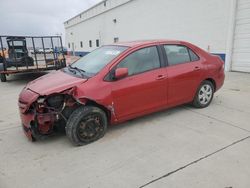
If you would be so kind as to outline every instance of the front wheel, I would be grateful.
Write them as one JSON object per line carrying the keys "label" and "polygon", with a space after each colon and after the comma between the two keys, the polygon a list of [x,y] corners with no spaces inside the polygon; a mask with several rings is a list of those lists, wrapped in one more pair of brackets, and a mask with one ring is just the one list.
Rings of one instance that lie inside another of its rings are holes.
{"label": "front wheel", "polygon": [[213,98],[214,92],[214,86],[211,82],[206,80],[207,81],[203,81],[199,87],[196,93],[196,95],[193,101],[193,106],[197,108],[204,108],[210,105],[211,102]]}
{"label": "front wheel", "polygon": [[106,132],[107,128],[107,117],[104,111],[99,108],[92,106],[84,106],[75,110],[71,115],[66,125],[66,134],[72,143],[77,146],[81,146],[95,141],[103,137]]}

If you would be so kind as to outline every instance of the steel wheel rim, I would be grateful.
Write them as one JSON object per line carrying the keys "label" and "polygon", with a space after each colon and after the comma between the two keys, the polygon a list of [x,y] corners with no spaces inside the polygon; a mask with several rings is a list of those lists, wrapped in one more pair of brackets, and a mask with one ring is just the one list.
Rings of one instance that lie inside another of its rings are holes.
{"label": "steel wheel rim", "polygon": [[212,97],[213,91],[212,87],[208,84],[203,85],[201,88],[200,88],[198,96],[199,100],[199,101],[202,105],[206,105],[211,101]]}
{"label": "steel wheel rim", "polygon": [[88,115],[82,119],[81,120],[78,125],[77,128],[77,135],[79,139],[83,142],[90,142],[95,140],[99,138],[99,137],[102,133],[104,130],[103,122],[101,116],[98,114],[92,114]]}

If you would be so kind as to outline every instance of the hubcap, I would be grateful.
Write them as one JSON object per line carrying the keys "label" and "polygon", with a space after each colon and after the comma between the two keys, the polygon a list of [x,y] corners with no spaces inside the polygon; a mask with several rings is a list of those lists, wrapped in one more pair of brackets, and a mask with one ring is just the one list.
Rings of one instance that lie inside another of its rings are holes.
{"label": "hubcap", "polygon": [[82,119],[78,126],[77,130],[77,134],[79,139],[84,142],[94,141],[95,139],[99,137],[99,135],[103,132],[104,128],[103,129],[103,124],[99,115],[95,114],[94,115],[92,114]]}
{"label": "hubcap", "polygon": [[206,105],[207,104],[211,101],[212,97],[212,95],[213,91],[211,86],[207,84],[205,85],[203,85],[200,90],[199,92],[199,96],[197,97],[199,97],[199,101],[202,105]]}

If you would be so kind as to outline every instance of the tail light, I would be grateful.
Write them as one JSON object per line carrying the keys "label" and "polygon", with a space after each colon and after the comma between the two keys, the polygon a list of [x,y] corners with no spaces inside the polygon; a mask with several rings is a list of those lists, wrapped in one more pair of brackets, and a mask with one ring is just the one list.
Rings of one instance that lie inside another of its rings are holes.
{"label": "tail light", "polygon": [[216,56],[216,59],[219,64],[220,64],[219,71],[223,71],[224,73],[225,67],[225,63],[221,58],[220,56]]}

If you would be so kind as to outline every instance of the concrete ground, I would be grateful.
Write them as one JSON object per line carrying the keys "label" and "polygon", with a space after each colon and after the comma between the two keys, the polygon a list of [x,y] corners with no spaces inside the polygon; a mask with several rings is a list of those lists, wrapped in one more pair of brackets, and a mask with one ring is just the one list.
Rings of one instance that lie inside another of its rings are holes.
{"label": "concrete ground", "polygon": [[[141,187],[156,188],[166,187],[177,188],[250,188],[250,182],[250,74],[238,73],[228,73],[224,87],[217,93],[211,105],[205,109],[195,109],[189,106],[182,106],[151,115],[110,128],[104,138],[92,144],[81,147],[73,147],[65,135],[55,136],[44,141],[32,143],[26,139],[21,128],[17,105],[18,94],[27,81],[34,79],[35,75],[12,77],[8,83],[0,83],[0,169],[0,188],[39,188],[52,187],[69,188],[97,187],[108,188],[114,187],[135,188]],[[19,82],[19,78],[24,79]]]}

